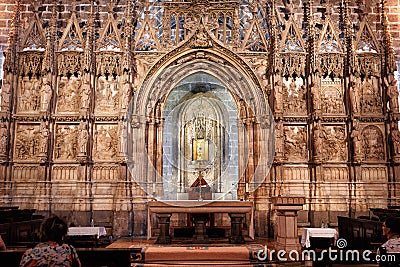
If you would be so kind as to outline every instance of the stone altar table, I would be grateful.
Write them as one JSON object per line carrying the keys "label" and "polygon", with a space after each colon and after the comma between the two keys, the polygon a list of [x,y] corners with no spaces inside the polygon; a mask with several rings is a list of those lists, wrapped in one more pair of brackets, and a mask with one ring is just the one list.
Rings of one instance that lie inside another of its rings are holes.
{"label": "stone altar table", "polygon": [[[231,235],[229,239],[230,243],[244,243],[244,238],[242,233],[243,223],[246,214],[250,214],[249,236],[254,239],[253,216],[253,202],[247,201],[237,201],[233,200],[229,201],[219,201],[205,200],[201,201],[195,200],[182,200],[176,201],[171,200],[167,201],[152,201],[148,203],[148,233],[147,231],[148,240],[151,236],[151,224],[152,213],[156,213],[158,221],[160,225],[160,235],[155,243],[166,244],[170,243],[169,226],[169,220],[172,213],[185,213],[194,214],[194,220],[195,227],[199,228],[197,233],[203,232],[202,229],[204,222],[200,221],[196,221],[196,218],[201,218],[204,216],[197,216],[201,214],[218,213],[228,213],[231,219]],[[204,237],[204,239],[200,238],[200,240],[205,240],[208,238]]]}

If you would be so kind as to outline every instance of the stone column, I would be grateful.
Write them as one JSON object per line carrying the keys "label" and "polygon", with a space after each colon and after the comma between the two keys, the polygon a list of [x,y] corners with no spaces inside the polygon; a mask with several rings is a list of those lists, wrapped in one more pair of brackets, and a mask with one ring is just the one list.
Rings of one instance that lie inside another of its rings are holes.
{"label": "stone column", "polygon": [[245,216],[245,214],[243,213],[229,213],[229,215],[231,219],[231,235],[229,238],[229,243],[238,244],[244,244],[245,242],[244,235],[243,237],[242,231],[243,227],[243,223]]}
{"label": "stone column", "polygon": [[277,228],[278,232],[275,250],[283,250],[288,252],[292,250],[301,251],[301,246],[299,240],[297,228],[297,212],[303,209],[303,205],[305,202],[305,197],[291,197],[279,196],[277,197],[273,197],[272,200],[275,209],[277,213]]}
{"label": "stone column", "polygon": [[172,214],[170,213],[162,213],[156,215],[159,226],[160,232],[158,237],[156,241],[156,244],[170,244],[171,242],[171,238],[169,232],[170,218]]}
{"label": "stone column", "polygon": [[195,226],[195,232],[193,236],[193,243],[209,243],[209,240],[206,231],[206,224],[209,220],[210,219],[208,214],[192,214],[192,221]]}

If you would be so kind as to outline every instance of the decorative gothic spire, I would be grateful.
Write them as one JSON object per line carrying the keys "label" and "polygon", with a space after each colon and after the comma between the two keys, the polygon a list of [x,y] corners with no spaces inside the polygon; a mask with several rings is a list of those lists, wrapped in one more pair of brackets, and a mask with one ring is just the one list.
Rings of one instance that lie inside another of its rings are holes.
{"label": "decorative gothic spire", "polygon": [[11,29],[9,35],[7,47],[5,51],[4,50],[5,59],[3,67],[4,71],[7,72],[14,73],[16,69],[16,65],[18,61],[17,58],[17,54],[18,48],[19,46],[18,41],[20,22],[20,4],[21,0],[16,0],[15,3],[15,10],[14,15],[12,19],[11,25]]}
{"label": "decorative gothic spire", "polygon": [[123,54],[122,71],[130,73],[131,72],[132,60],[131,48],[132,44],[133,28],[134,22],[136,19],[136,14],[135,10],[134,5],[136,5],[136,1],[135,0],[133,5],[131,0],[127,0],[126,15],[126,23],[124,29],[124,35]]}
{"label": "decorative gothic spire", "polygon": [[395,55],[392,44],[392,39],[389,30],[388,20],[386,12],[386,0],[381,0],[381,20],[383,32],[383,46],[385,57],[385,62],[384,66],[386,66],[386,72],[388,73],[392,73],[397,70]]}
{"label": "decorative gothic spire", "polygon": [[94,1],[91,1],[89,19],[88,17],[87,33],[84,52],[84,63],[83,70],[86,72],[91,72],[93,69],[92,64],[93,66],[92,54],[93,56],[93,50],[94,30]]}
{"label": "decorative gothic spire", "polygon": [[352,24],[351,20],[350,15],[351,14],[349,5],[349,0],[344,0],[344,26],[345,38],[345,42],[347,57],[349,64],[345,66],[346,70],[345,71],[346,75],[350,75],[350,73],[353,73],[357,71],[356,64],[354,49],[353,40]]}

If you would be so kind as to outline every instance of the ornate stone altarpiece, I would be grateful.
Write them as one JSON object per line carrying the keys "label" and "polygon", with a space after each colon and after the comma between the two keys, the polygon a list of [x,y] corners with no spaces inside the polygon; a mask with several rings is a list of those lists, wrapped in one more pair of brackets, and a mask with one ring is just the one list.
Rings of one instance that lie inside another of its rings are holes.
{"label": "ornate stone altarpiece", "polygon": [[[1,188],[2,205],[15,205],[65,213],[71,223],[84,225],[91,218],[113,225],[115,233],[146,234],[146,202],[153,195],[163,191],[163,138],[164,108],[170,92],[186,77],[197,72],[206,73],[219,80],[229,91],[235,101],[238,120],[238,174],[237,197],[254,201],[256,234],[261,237],[272,233],[266,222],[271,219],[271,197],[288,194],[306,196],[306,210],[300,214],[300,222],[319,226],[321,219],[335,223],[337,214],[349,215],[362,214],[370,209],[398,205],[399,192],[400,136],[397,124],[399,117],[397,84],[394,78],[395,62],[385,11],[385,1],[378,2],[374,13],[361,1],[306,1],[289,3],[284,1],[212,1],[204,0],[182,1],[18,1],[16,6],[7,48],[1,99],[0,148],[0,175],[5,186]],[[139,136],[132,145],[134,171],[129,173],[122,147],[126,122],[130,122],[128,132]],[[270,171],[265,168],[268,157],[260,151],[270,151],[268,143],[275,145],[274,163]],[[256,191],[248,190],[256,173],[263,181]],[[276,124],[270,124],[265,120],[270,114],[269,105]],[[250,145],[246,151],[241,146],[246,134]],[[275,139],[266,133],[269,127],[275,127]],[[152,183],[156,185],[149,194],[144,193]],[[132,108],[132,116],[126,116],[127,108]]]}

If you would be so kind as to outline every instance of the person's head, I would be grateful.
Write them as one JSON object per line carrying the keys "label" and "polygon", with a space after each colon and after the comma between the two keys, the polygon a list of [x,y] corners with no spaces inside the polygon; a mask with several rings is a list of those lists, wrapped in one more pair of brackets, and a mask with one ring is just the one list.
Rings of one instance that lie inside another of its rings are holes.
{"label": "person's head", "polygon": [[41,226],[40,231],[40,236],[42,241],[53,241],[59,243],[57,244],[62,244],[64,236],[67,234],[68,229],[67,225],[63,220],[58,217],[54,215],[44,221]]}
{"label": "person's head", "polygon": [[389,238],[394,235],[396,234],[400,234],[400,217],[390,217],[386,219],[382,226],[383,231],[383,235],[387,236]]}

